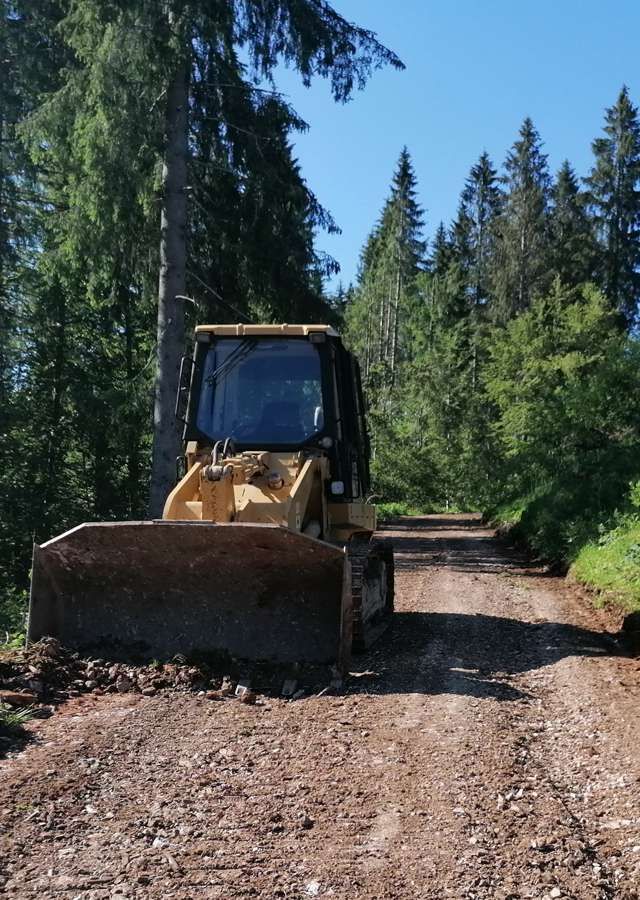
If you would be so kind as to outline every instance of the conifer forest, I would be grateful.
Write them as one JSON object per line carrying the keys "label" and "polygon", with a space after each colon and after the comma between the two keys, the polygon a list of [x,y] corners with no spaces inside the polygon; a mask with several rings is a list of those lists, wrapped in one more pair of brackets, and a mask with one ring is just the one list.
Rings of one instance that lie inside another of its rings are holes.
{"label": "conifer forest", "polygon": [[5,631],[21,630],[33,544],[81,522],[138,519],[157,514],[172,478],[181,438],[173,417],[178,363],[198,322],[327,322],[337,327],[359,359],[366,388],[375,498],[389,513],[476,510],[517,529],[536,553],[553,562],[591,567],[593,554],[623,539],[627,599],[640,603],[638,564],[640,500],[640,119],[634,98],[624,85],[603,114],[601,131],[593,136],[591,169],[576,173],[569,160],[551,172],[537,125],[527,117],[500,160],[481,150],[461,189],[454,221],[430,222],[417,201],[417,182],[435,174],[415,172],[410,147],[398,147],[397,165],[379,194],[387,197],[361,251],[357,281],[334,290],[339,265],[321,250],[323,234],[339,228],[295,159],[292,142],[307,125],[278,91],[273,71],[284,60],[304,82],[326,78],[337,103],[347,101],[381,67],[402,68],[403,62],[370,32],[346,21],[324,0],[162,4],[144,0],[4,0],[0,34],[0,624]]}
{"label": "conifer forest", "polygon": [[29,900],[640,900],[640,108],[637,51],[640,11],[636,2],[383,0],[0,0],[0,896]]}

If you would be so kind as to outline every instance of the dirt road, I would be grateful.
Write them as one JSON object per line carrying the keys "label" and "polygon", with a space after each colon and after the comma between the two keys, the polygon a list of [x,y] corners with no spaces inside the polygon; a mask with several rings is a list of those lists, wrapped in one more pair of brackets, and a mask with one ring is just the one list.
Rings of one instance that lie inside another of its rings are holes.
{"label": "dirt road", "polygon": [[32,723],[35,739],[23,751],[0,763],[0,892],[12,897],[131,898],[425,898],[638,898],[640,882],[640,662],[620,654],[604,614],[595,613],[561,581],[527,566],[470,516],[401,520],[389,535],[395,539],[398,579],[396,624],[368,657],[358,658],[345,695],[296,700],[269,699],[261,706],[206,701],[190,695],[151,697],[113,695],[72,700],[49,720]]}

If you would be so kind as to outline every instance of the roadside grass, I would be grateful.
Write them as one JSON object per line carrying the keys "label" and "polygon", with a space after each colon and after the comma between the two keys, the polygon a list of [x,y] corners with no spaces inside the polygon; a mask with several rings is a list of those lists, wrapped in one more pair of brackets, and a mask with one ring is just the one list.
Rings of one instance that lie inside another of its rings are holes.
{"label": "roadside grass", "polygon": [[380,523],[388,522],[391,519],[404,516],[421,516],[437,514],[452,514],[470,511],[453,505],[448,506],[436,504],[430,504],[422,506],[403,501],[392,501],[376,503],[377,516]]}
{"label": "roadside grass", "polygon": [[33,711],[29,708],[14,709],[6,704],[0,703],[0,731],[14,732],[19,730],[34,717]]}
{"label": "roadside grass", "polygon": [[6,589],[0,591],[0,650],[9,650],[18,649],[24,645],[26,626],[27,604],[27,591],[4,588]]}
{"label": "roadside grass", "polygon": [[596,504],[592,495],[583,487],[576,489],[569,485],[549,484],[529,496],[512,498],[486,513],[488,520],[494,525],[505,530],[515,540],[523,543],[540,558],[560,565],[578,581],[599,594],[599,603],[615,602],[626,610],[640,610],[640,481],[630,484],[628,496],[620,501],[617,507],[612,499],[607,504]]}
{"label": "roadside grass", "polygon": [[504,503],[496,507],[485,511],[485,518],[492,524],[507,529],[515,528],[520,522],[527,505],[529,498],[518,497]]}
{"label": "roadside grass", "polygon": [[630,611],[640,610],[640,518],[628,517],[610,531],[605,531],[597,541],[590,541],[581,548],[570,569],[572,575],[580,582],[598,591],[602,601],[614,601]]}
{"label": "roadside grass", "polygon": [[389,502],[376,504],[377,514],[379,522],[383,523],[397,517],[406,516],[418,516],[424,514],[424,510],[405,502]]}

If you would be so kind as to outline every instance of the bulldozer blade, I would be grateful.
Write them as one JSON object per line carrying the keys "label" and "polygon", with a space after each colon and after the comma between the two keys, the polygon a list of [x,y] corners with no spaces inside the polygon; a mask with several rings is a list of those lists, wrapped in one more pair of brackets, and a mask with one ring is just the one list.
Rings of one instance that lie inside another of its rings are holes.
{"label": "bulldozer blade", "polygon": [[237,659],[282,663],[336,664],[344,669],[348,662],[351,644],[350,594],[343,589],[345,555],[342,549],[276,525],[232,523],[228,524],[164,521],[84,524],[34,548],[28,634],[30,643],[50,635],[78,651],[114,644],[122,655],[131,650],[139,657],[167,659],[178,653],[188,656],[227,654]]}

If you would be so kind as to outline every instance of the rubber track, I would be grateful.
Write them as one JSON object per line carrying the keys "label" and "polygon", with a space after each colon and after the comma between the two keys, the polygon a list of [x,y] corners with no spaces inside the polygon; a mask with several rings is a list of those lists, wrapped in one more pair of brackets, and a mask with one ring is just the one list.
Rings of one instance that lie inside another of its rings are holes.
{"label": "rubber track", "polygon": [[[354,652],[364,652],[390,624],[394,606],[394,574],[393,547],[389,542],[378,540],[367,535],[355,534],[347,546],[347,553],[351,567],[351,595],[353,615],[353,630],[352,647]],[[387,583],[387,613],[382,621],[369,634],[365,633],[362,604],[364,586],[366,582],[368,566],[372,560],[377,558],[386,563]]]}

